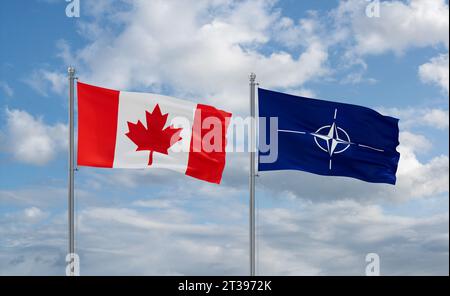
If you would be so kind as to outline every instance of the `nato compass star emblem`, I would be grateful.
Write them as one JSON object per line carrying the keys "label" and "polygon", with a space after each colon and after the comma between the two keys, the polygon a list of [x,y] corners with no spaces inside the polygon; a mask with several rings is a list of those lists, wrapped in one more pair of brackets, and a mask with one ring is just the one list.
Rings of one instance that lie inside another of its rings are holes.
{"label": "nato compass star emblem", "polygon": [[341,127],[337,126],[336,121],[338,109],[335,109],[333,121],[330,125],[326,125],[321,127],[314,132],[306,132],[287,130],[278,130],[279,132],[294,133],[299,134],[310,135],[314,137],[314,140],[319,149],[320,149],[330,155],[329,166],[329,170],[332,170],[332,163],[333,155],[342,153],[348,149],[352,145],[356,145],[359,147],[370,149],[380,152],[384,152],[384,150],[362,144],[358,144],[352,143],[349,134]]}

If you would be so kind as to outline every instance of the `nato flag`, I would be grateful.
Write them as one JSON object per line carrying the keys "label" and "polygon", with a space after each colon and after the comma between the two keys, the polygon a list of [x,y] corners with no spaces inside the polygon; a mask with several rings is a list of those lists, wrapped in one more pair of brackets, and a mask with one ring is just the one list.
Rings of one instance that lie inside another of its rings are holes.
{"label": "nato flag", "polygon": [[369,108],[348,104],[305,98],[262,89],[259,89],[259,158],[258,165],[259,171],[286,170],[299,170],[321,175],[334,176],[345,176],[355,178],[369,182],[395,184],[397,167],[400,155],[395,148],[399,145],[399,136],[398,119],[382,115]]}

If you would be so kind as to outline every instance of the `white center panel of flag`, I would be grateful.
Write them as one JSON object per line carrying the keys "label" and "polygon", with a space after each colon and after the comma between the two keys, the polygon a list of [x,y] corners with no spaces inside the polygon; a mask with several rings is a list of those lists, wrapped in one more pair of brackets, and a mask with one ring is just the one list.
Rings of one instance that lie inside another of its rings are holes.
{"label": "white center panel of flag", "polygon": [[[125,92],[120,92],[119,101],[117,134],[114,161],[113,167],[118,168],[165,168],[185,173],[188,161],[192,131],[192,125],[197,104],[191,102],[156,94]],[[146,112],[153,112],[157,104],[160,108],[162,115],[168,114],[164,128],[173,125],[174,128],[182,128],[180,135],[182,139],[171,146],[168,150],[168,155],[156,152],[152,154],[153,160],[151,166],[148,165],[149,159],[149,151],[137,151],[137,145],[126,135],[129,131],[128,122],[135,124],[139,121],[145,126],[147,125],[146,118]]]}

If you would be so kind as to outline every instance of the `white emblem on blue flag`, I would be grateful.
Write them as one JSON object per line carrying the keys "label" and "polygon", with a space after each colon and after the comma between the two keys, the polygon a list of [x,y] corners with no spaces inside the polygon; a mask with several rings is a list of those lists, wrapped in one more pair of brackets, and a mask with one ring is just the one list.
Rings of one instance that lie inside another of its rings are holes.
{"label": "white emblem on blue flag", "polygon": [[[277,130],[280,132],[294,133],[301,134],[308,134],[313,136],[316,143],[319,148],[323,151],[328,153],[330,157],[329,165],[329,169],[332,170],[332,158],[334,154],[338,154],[343,152],[347,150],[351,145],[355,145],[355,143],[352,143],[350,137],[346,131],[342,128],[337,126],[336,121],[338,111],[336,107],[334,114],[334,119],[332,124],[320,127],[316,132],[311,133],[307,133],[302,131],[284,130]],[[365,145],[359,144],[357,146],[370,149],[381,152],[384,152],[384,150]]]}

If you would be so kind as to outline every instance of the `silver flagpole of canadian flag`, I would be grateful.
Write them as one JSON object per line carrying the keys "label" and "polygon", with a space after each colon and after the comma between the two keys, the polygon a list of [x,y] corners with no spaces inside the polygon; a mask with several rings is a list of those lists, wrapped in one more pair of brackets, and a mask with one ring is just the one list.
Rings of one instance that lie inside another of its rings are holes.
{"label": "silver flagpole of canadian flag", "polygon": [[68,183],[68,218],[69,242],[68,251],[69,253],[65,260],[69,262],[66,270],[66,274],[71,276],[75,275],[75,229],[75,221],[74,198],[74,174],[75,170],[74,163],[74,98],[75,80],[76,80],[74,67],[68,67],[69,93],[69,161],[68,168],[69,166]]}

